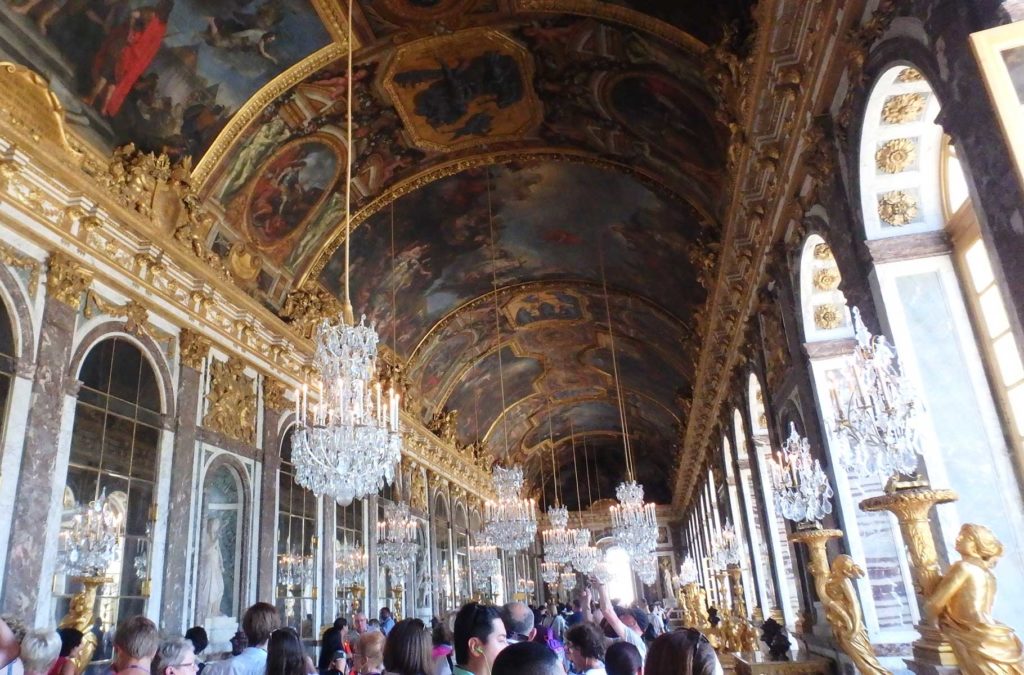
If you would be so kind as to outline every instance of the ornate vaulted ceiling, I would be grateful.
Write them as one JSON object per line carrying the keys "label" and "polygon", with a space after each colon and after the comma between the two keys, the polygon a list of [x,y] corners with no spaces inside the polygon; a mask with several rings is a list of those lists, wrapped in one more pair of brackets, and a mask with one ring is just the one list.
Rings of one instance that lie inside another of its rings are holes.
{"label": "ornate vaulted ceiling", "polygon": [[[594,470],[580,502],[609,496],[623,473],[623,435],[609,351],[614,338],[629,438],[650,498],[669,501],[684,401],[693,395],[701,315],[715,274],[729,137],[707,78],[721,66],[707,56],[711,42],[742,54],[750,29],[748,0],[701,3],[676,0],[362,0],[355,19],[353,303],[377,324],[404,365],[417,413],[425,419],[457,409],[456,437],[525,463],[532,481],[553,496],[553,471],[567,503],[576,504],[575,468]],[[345,119],[344,11],[331,0],[155,0],[144,6],[128,0],[69,0],[48,16],[48,5],[5,0],[0,7],[0,48],[44,69],[81,132],[102,146],[133,142],[144,149],[194,157],[196,180],[217,214],[206,237],[228,260],[237,283],[277,311],[298,288],[339,294],[344,213]]]}

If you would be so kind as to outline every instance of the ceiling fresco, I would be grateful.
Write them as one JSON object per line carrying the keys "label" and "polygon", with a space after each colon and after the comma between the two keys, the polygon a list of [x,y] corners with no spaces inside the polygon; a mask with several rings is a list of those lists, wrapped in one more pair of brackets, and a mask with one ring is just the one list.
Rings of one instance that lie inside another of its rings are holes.
{"label": "ceiling fresco", "polygon": [[45,74],[67,110],[70,123],[107,148],[130,142],[147,151],[164,151],[176,159],[189,154],[198,160],[233,114],[262,87],[285,70],[330,42],[329,34],[308,0],[64,0],[0,0],[0,19],[14,29],[0,38],[0,46],[24,55],[32,64],[45,64]]}
{"label": "ceiling fresco", "polygon": [[[742,58],[749,46],[751,0],[700,3],[677,0],[354,0],[353,144],[346,143],[348,79],[337,15],[347,5],[329,0],[0,0],[0,55],[42,67],[79,134],[105,151],[123,143],[193,161],[193,181],[215,217],[204,242],[215,252],[243,250],[257,272],[235,281],[272,310],[281,311],[290,292],[315,285],[341,296],[346,163],[353,163],[352,299],[356,314],[365,313],[403,364],[414,414],[425,420],[455,410],[460,443],[480,442],[498,460],[507,453],[524,464],[532,484],[550,501],[556,485],[570,507],[577,500],[573,439],[579,467],[595,471],[582,502],[611,497],[625,470],[622,429],[611,357],[613,335],[631,442],[649,499],[667,503],[685,401],[693,396],[701,316],[715,277],[726,183],[727,130],[708,79],[723,48]],[[557,470],[550,472],[552,439]]]}
{"label": "ceiling fresco", "polygon": [[[386,217],[387,192],[431,173],[448,174],[455,159],[489,165],[504,155],[513,159],[537,153],[571,161],[615,167],[672,200],[682,219],[697,219],[710,227],[716,196],[723,182],[723,129],[712,122],[714,105],[703,84],[700,65],[693,56],[668,43],[623,26],[567,15],[542,15],[498,28],[475,28],[398,45],[384,44],[361,49],[353,78],[355,119],[353,198],[357,221],[372,212],[371,225]],[[343,237],[344,204],[339,181],[332,195],[286,233],[270,239],[253,237],[247,202],[255,184],[272,169],[279,152],[302,139],[333,139],[340,155],[344,154],[346,76],[340,61],[317,70],[267,107],[239,136],[206,182],[204,190],[221,205],[220,237],[245,240],[259,252],[264,270],[258,288],[274,304],[312,268],[315,276]],[[483,202],[463,196],[478,210]]]}

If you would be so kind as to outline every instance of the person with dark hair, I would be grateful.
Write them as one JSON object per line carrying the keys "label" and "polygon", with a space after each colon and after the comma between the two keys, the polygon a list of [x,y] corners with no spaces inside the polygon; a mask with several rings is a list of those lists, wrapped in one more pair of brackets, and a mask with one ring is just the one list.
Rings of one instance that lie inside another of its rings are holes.
{"label": "person with dark hair", "polygon": [[380,607],[379,613],[380,629],[387,637],[396,624],[389,607]]}
{"label": "person with dark hair", "polygon": [[193,626],[186,631],[184,637],[193,644],[196,659],[197,675],[202,672],[206,664],[201,658],[201,654],[208,647],[209,643],[208,634],[203,626]]}
{"label": "person with dark hair", "polygon": [[639,652],[634,645],[620,640],[608,647],[605,656],[605,667],[608,675],[643,675],[644,664]]}
{"label": "person with dark hair", "polygon": [[527,641],[510,645],[499,654],[495,660],[491,675],[564,675],[564,670],[556,653],[544,645],[536,642]]}
{"label": "person with dark hair", "polygon": [[572,627],[566,632],[565,639],[566,654],[573,667],[575,672],[584,675],[607,675],[603,663],[605,655],[605,638],[600,629],[594,624],[590,622],[583,622]]}
{"label": "person with dark hair", "polygon": [[391,628],[384,645],[383,656],[383,665],[387,672],[396,675],[432,675],[433,662],[430,637],[423,622],[418,619],[404,619]]}
{"label": "person with dark hair", "polygon": [[280,627],[280,618],[274,606],[264,602],[258,602],[247,609],[242,619],[242,630],[248,645],[237,655],[223,661],[207,664],[211,671],[205,671],[207,675],[267,675],[268,671],[268,639]]}
{"label": "person with dark hair", "polygon": [[70,628],[58,628],[57,633],[61,641],[60,653],[56,661],[49,671],[47,675],[76,675],[77,669],[73,660],[80,653],[84,635],[80,630]]}
{"label": "person with dark hair", "polygon": [[452,634],[445,622],[435,618],[432,633],[432,656],[434,663],[434,675],[452,675],[454,668],[454,660],[452,644],[453,639]]}
{"label": "person with dark hair", "polygon": [[697,630],[690,628],[684,628],[658,637],[652,644],[646,659],[644,669],[644,675],[722,675],[723,670],[715,652],[705,636]]}
{"label": "person with dark hair", "polygon": [[349,656],[346,651],[339,649],[334,652],[328,665],[327,675],[348,675],[349,671]]}
{"label": "person with dark hair", "polygon": [[318,670],[322,674],[327,672],[333,659],[335,652],[340,650],[344,650],[344,638],[347,627],[347,620],[342,617],[337,617],[334,622],[333,625],[324,632],[321,641],[321,647],[318,662]]}
{"label": "person with dark hair", "polygon": [[267,643],[266,652],[266,675],[306,675],[306,666],[305,655],[299,635],[290,627],[276,629],[271,634]]}
{"label": "person with dark hair", "polygon": [[619,607],[613,607],[605,584],[599,584],[599,606],[605,622],[618,638],[635,646],[639,652],[642,659],[646,659],[647,647],[642,637],[649,624],[647,613],[642,610]]}
{"label": "person with dark hair", "polygon": [[470,602],[463,606],[456,616],[454,626],[454,647],[456,659],[455,675],[488,675],[496,657],[507,645],[507,633],[503,622],[496,607]]}

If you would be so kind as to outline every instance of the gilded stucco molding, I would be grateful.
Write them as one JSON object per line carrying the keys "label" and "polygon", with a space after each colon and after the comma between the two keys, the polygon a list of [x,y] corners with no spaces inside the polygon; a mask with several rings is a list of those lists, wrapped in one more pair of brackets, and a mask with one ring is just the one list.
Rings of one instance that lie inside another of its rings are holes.
{"label": "gilded stucco molding", "polygon": [[292,402],[288,400],[286,386],[276,379],[271,377],[266,377],[263,381],[263,401],[266,408],[279,412],[286,412],[292,408]]}
{"label": "gilded stucco molding", "polygon": [[47,295],[76,310],[80,308],[82,295],[87,289],[93,278],[93,272],[80,265],[73,259],[59,252],[54,252],[49,258],[47,268]]}
{"label": "gilded stucco molding", "polygon": [[179,335],[179,351],[182,365],[186,366],[198,371],[202,370],[203,364],[209,353],[211,346],[211,342],[201,334],[191,330],[183,329]]}
{"label": "gilded stucco molding", "polygon": [[0,264],[10,267],[27,271],[29,277],[26,290],[31,297],[35,295],[38,284],[39,277],[41,270],[41,263],[37,260],[25,255],[21,254],[7,244],[0,242]]}
{"label": "gilded stucco molding", "polygon": [[231,357],[225,362],[214,359],[210,369],[211,374],[210,387],[206,397],[207,411],[203,419],[203,426],[237,440],[252,445],[255,440],[257,397],[254,378],[244,375],[245,363],[237,357]]}

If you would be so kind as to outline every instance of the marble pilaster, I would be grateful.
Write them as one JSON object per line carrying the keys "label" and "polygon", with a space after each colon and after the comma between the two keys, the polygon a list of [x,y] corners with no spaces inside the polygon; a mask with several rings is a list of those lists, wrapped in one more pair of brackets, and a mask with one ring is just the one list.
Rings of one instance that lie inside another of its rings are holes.
{"label": "marble pilaster", "polygon": [[278,475],[281,461],[280,452],[281,436],[278,432],[282,413],[267,407],[264,411],[263,439],[260,502],[257,515],[259,519],[257,585],[257,600],[273,603],[275,598],[275,588],[274,579],[276,560],[277,507],[279,487]]}
{"label": "marble pilaster", "polygon": [[187,579],[190,523],[194,520],[190,515],[193,499],[197,424],[199,401],[201,386],[201,373],[194,368],[183,364],[180,371],[177,403],[178,417],[172,455],[171,473],[175,488],[171,490],[167,511],[168,515],[166,561],[164,572],[164,588],[160,621],[162,627],[171,632],[182,632],[192,623],[186,613],[189,604],[186,599],[191,589]]}
{"label": "marble pilaster", "polygon": [[52,516],[50,507],[54,490],[63,489],[64,477],[57,477],[58,451],[65,396],[68,386],[66,373],[73,343],[77,309],[51,296],[45,300],[33,383],[12,520],[2,598],[2,611],[21,617],[34,618],[39,603],[45,600],[39,596],[41,589],[48,588],[50,580],[44,577],[48,568],[52,574],[53,563],[44,564],[45,537],[49,528],[44,526]]}
{"label": "marble pilaster", "polygon": [[325,627],[331,624],[338,612],[338,603],[337,586],[335,576],[336,551],[335,547],[336,531],[337,508],[334,501],[326,497],[323,501],[322,533],[321,540],[322,562],[322,580],[320,585],[322,602],[322,622]]}

